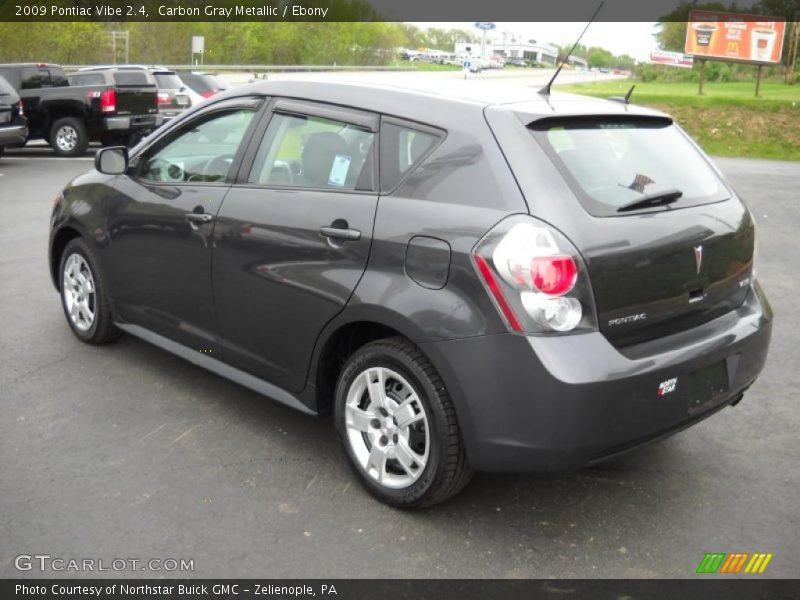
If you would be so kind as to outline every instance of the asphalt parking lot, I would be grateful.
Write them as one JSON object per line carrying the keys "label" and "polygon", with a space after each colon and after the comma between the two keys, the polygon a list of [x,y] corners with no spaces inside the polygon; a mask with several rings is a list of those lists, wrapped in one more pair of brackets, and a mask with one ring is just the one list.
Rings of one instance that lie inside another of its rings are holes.
{"label": "asphalt parking lot", "polygon": [[377,503],[359,488],[340,453],[330,421],[305,417],[129,336],[108,347],[92,347],[79,343],[69,330],[45,266],[48,220],[52,198],[70,178],[91,167],[90,158],[56,159],[45,148],[10,152],[0,162],[0,321],[3,330],[0,351],[0,577],[43,575],[14,570],[15,555],[41,553],[67,558],[193,558],[193,577],[692,577],[705,552],[773,552],[766,577],[799,577],[800,407],[794,395],[799,359],[800,322],[796,311],[800,218],[800,164],[726,159],[716,161],[753,210],[759,225],[758,274],[773,304],[777,319],[767,368],[741,404],[667,440],[587,470],[555,477],[479,475],[454,501],[424,512],[402,513]]}

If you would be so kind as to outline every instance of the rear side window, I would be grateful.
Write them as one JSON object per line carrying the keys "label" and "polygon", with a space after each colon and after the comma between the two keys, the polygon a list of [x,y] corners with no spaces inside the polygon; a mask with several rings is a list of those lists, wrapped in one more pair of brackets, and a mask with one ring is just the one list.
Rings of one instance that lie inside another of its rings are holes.
{"label": "rear side window", "polygon": [[50,70],[33,67],[28,67],[23,69],[22,74],[21,89],[37,89],[45,87],[51,87]]}
{"label": "rear side window", "polygon": [[426,156],[438,142],[441,136],[431,132],[389,122],[383,122],[381,129],[381,189],[384,194],[393,190],[411,169],[417,165]]}
{"label": "rear side window", "polygon": [[350,190],[371,190],[373,186],[373,153],[374,133],[357,125],[315,116],[276,113],[271,120],[255,159],[249,182],[263,185]]}
{"label": "rear side window", "polygon": [[587,211],[594,216],[618,216],[620,207],[643,197],[676,190],[683,195],[669,208],[677,208],[725,200],[729,195],[716,173],[680,130],[667,119],[649,118],[593,118],[545,119],[534,123],[528,128],[560,170]]}
{"label": "rear side window", "polygon": [[147,75],[144,71],[134,71],[119,71],[114,73],[114,80],[117,85],[139,85],[143,86],[150,85],[151,83]]}

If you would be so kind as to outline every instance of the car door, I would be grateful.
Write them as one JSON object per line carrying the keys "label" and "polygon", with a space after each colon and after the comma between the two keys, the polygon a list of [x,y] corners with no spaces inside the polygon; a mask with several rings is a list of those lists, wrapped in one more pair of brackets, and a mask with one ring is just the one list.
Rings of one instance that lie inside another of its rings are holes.
{"label": "car door", "polygon": [[214,296],[225,362],[295,393],[302,389],[314,344],[324,325],[342,310],[366,267],[378,197],[376,185],[378,119],[376,115],[322,104],[282,99],[274,101],[266,118],[255,134],[238,179],[220,208],[215,229],[212,265]]}
{"label": "car door", "polygon": [[238,166],[255,122],[254,117],[262,100],[253,97],[221,102],[198,114],[155,142],[133,161],[130,175],[120,176],[115,183],[116,196],[109,204],[108,225],[108,278],[116,313],[126,322],[137,325],[201,352],[219,356],[211,287],[211,260],[214,220],[230,185],[229,179]]}

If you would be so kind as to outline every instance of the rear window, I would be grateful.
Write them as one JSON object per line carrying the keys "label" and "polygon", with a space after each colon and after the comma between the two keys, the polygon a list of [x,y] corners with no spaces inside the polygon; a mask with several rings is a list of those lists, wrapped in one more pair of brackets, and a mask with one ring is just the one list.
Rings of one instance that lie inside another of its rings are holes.
{"label": "rear window", "polygon": [[104,75],[100,73],[81,73],[79,74],[73,74],[67,77],[71,86],[105,85],[105,80]]}
{"label": "rear window", "polygon": [[201,94],[208,91],[214,91],[202,76],[201,76],[190,73],[182,74],[179,75],[182,81],[196,92]]}
{"label": "rear window", "polygon": [[668,205],[670,209],[691,206],[724,200],[730,195],[716,173],[680,130],[669,119],[653,118],[592,118],[546,119],[532,123],[529,129],[565,177],[586,210],[594,216],[616,216],[630,213],[618,212],[619,207],[645,197],[677,190],[682,194],[676,202]]}
{"label": "rear window", "polygon": [[228,84],[218,76],[212,75],[203,75],[202,78],[206,80],[211,89],[218,91],[224,91],[229,89]]}
{"label": "rear window", "polygon": [[160,89],[179,89],[183,87],[183,83],[177,75],[173,73],[155,73],[154,76],[156,80],[157,84]]}
{"label": "rear window", "polygon": [[118,71],[114,73],[114,80],[117,85],[138,85],[145,86],[151,84],[147,74],[143,71],[137,71],[131,70],[129,71]]}
{"label": "rear window", "polygon": [[17,91],[19,87],[19,72],[12,68],[0,68],[0,75],[9,85]]}
{"label": "rear window", "polygon": [[16,97],[16,91],[10,83],[8,83],[4,77],[0,76],[0,95],[5,96],[12,96]]}

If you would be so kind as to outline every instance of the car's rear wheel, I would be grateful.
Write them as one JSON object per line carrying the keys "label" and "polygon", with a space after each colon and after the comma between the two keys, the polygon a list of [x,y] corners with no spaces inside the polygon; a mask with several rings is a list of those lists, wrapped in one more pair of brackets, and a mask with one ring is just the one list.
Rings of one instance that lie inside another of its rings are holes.
{"label": "car's rear wheel", "polygon": [[83,239],[77,238],[70,241],[65,248],[60,261],[59,277],[62,305],[69,325],[75,335],[84,342],[95,344],[101,344],[114,340],[119,334],[119,330],[114,326],[107,295],[105,281],[97,266],[97,262],[90,248]]}
{"label": "car's rear wheel", "polygon": [[71,157],[82,155],[86,150],[89,144],[89,140],[85,125],[79,118],[73,117],[65,117],[55,121],[51,129],[50,138],[50,144],[57,155]]}
{"label": "car's rear wheel", "polygon": [[335,401],[335,421],[340,440],[353,468],[366,489],[381,500],[395,507],[408,509],[426,507],[443,501],[457,493],[469,482],[472,472],[467,462],[461,434],[450,398],[437,372],[416,346],[403,338],[390,338],[370,343],[357,350],[348,360],[339,378]]}

